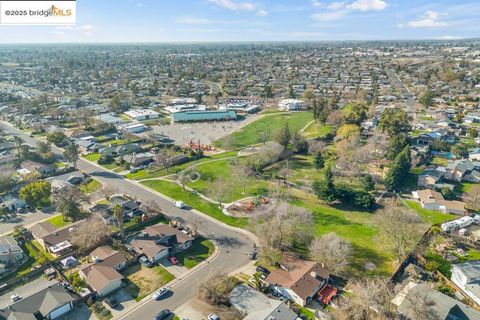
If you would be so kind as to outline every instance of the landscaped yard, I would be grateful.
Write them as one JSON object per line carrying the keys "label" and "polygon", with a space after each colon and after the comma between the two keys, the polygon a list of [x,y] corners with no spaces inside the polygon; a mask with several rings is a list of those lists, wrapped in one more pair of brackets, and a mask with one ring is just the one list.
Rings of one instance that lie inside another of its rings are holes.
{"label": "landscaped yard", "polygon": [[82,156],[86,159],[90,161],[96,162],[100,159],[101,155],[98,153],[91,153],[87,155]]}
{"label": "landscaped yard", "polygon": [[124,273],[124,275],[127,279],[127,284],[126,289],[136,301],[139,301],[162,286],[173,280],[175,277],[162,267],[157,265],[150,268],[144,267],[140,263],[136,263],[129,267]]}
{"label": "landscaped yard", "polygon": [[185,252],[179,253],[175,255],[179,260],[180,263],[188,269],[191,269],[202,261],[206,260],[213,253],[215,249],[213,243],[206,239],[200,237],[195,239],[191,249]]}
{"label": "landscaped yard", "polygon": [[79,188],[83,193],[88,194],[96,191],[100,189],[102,185],[101,184],[101,183],[94,179],[91,179],[91,180],[84,184],[81,184]]}
{"label": "landscaped yard", "polygon": [[245,227],[249,221],[245,218],[236,218],[224,215],[218,205],[207,201],[192,192],[184,192],[181,186],[173,182],[161,180],[151,180],[142,182],[142,184],[174,199],[182,201],[187,205],[195,209],[229,225],[240,227]]}
{"label": "landscaped yard", "polygon": [[58,228],[62,227],[70,223],[69,221],[65,221],[63,215],[60,214],[46,220],[46,222],[52,223],[51,224]]}
{"label": "landscaped yard", "polygon": [[424,221],[430,224],[437,224],[441,223],[458,218],[459,217],[452,214],[445,214],[441,212],[424,209],[421,206],[418,202],[409,200],[410,201],[406,201],[407,205],[412,209],[416,211],[422,218]]}
{"label": "landscaped yard", "polygon": [[[293,132],[298,131],[308,124],[309,121],[313,120],[312,112],[290,112],[292,113],[268,114],[249,124],[230,135],[214,142],[214,146],[221,147],[228,149],[240,149],[261,142],[263,133],[265,133],[266,140],[272,140],[275,135],[282,126],[287,122],[291,131]],[[227,140],[228,145],[224,145]]]}

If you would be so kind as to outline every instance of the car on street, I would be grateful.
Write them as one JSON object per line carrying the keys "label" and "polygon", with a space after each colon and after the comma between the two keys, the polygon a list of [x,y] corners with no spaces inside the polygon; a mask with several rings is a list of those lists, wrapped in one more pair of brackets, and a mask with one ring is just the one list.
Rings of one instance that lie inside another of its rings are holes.
{"label": "car on street", "polygon": [[118,305],[118,301],[113,298],[106,298],[104,301],[108,306],[112,308],[116,308]]}
{"label": "car on street", "polygon": [[175,256],[171,256],[167,259],[171,264],[176,265],[179,263],[178,257],[177,259]]}
{"label": "car on street", "polygon": [[165,309],[161,311],[156,315],[155,320],[166,320],[171,318],[173,314],[169,309]]}
{"label": "car on street", "polygon": [[218,315],[214,314],[210,314],[207,319],[210,320],[220,320],[220,317]]}
{"label": "car on street", "polygon": [[248,255],[249,259],[251,260],[255,260],[257,256],[257,252],[255,251],[251,251]]}
{"label": "car on street", "polygon": [[15,302],[21,300],[21,298],[17,293],[16,295],[15,293],[11,295],[10,298],[12,302]]}
{"label": "car on street", "polygon": [[186,208],[185,207],[185,204],[181,201],[176,201],[175,204],[176,207],[182,209]]}
{"label": "car on street", "polygon": [[156,300],[158,300],[170,291],[169,289],[165,287],[161,287],[160,289],[153,293],[152,298]]}

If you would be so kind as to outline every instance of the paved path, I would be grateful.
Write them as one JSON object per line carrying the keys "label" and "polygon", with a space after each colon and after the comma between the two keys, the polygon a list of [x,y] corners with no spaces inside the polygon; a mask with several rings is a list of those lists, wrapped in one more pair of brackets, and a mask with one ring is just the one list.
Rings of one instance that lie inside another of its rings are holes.
{"label": "paved path", "polygon": [[[144,304],[118,318],[119,319],[153,319],[160,310],[167,308],[174,310],[192,298],[195,294],[198,282],[213,273],[222,272],[229,273],[242,268],[250,262],[248,255],[252,248],[254,242],[249,232],[229,226],[196,210],[183,210],[174,206],[171,199],[166,196],[127,179],[102,167],[81,158],[77,163],[78,169],[98,180],[102,183],[114,188],[120,192],[134,197],[142,201],[153,200],[157,203],[164,213],[181,222],[197,221],[200,233],[204,236],[215,241],[219,247],[219,252],[217,257],[196,270],[184,278],[178,280],[172,286],[174,292],[173,296],[161,301],[155,301],[149,300]],[[19,130],[0,122],[0,126],[10,132],[23,138],[27,144],[36,145],[36,140]],[[63,153],[59,148],[52,147],[53,151],[58,154]]]}

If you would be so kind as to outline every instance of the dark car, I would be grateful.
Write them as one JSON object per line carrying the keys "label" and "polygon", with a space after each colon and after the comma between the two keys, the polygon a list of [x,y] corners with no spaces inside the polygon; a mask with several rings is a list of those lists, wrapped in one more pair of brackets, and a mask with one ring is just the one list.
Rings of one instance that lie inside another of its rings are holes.
{"label": "dark car", "polygon": [[269,275],[270,273],[270,271],[264,267],[260,266],[257,266],[256,269],[256,271],[262,273],[266,275]]}
{"label": "dark car", "polygon": [[112,308],[114,308],[118,306],[118,302],[114,299],[112,298],[108,298],[104,300],[105,303]]}
{"label": "dark car", "polygon": [[248,255],[249,259],[251,260],[255,260],[257,256],[257,252],[255,251],[251,251]]}
{"label": "dark car", "polygon": [[165,309],[161,311],[156,315],[155,320],[166,320],[171,318],[173,314],[169,309]]}

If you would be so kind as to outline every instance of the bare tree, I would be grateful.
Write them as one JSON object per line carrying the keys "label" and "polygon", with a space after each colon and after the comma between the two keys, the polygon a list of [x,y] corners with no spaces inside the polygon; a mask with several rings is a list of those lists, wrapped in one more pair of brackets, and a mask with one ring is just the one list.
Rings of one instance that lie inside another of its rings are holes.
{"label": "bare tree", "polygon": [[469,190],[467,194],[468,202],[469,207],[474,210],[479,210],[480,208],[480,185],[475,185]]}
{"label": "bare tree", "polygon": [[342,320],[385,320],[396,319],[395,315],[391,310],[391,301],[393,297],[393,290],[387,279],[383,278],[364,278],[366,279],[354,280],[350,286],[353,294],[341,299],[339,303],[339,308],[334,311],[335,319]]}
{"label": "bare tree", "polygon": [[123,239],[125,238],[124,221],[123,209],[121,205],[117,203],[113,206],[112,211],[113,215],[116,219],[120,230],[120,238]]}
{"label": "bare tree", "polygon": [[78,248],[80,252],[84,253],[92,249],[105,243],[110,237],[111,231],[103,219],[96,215],[95,215],[79,226],[72,232],[72,236],[71,240],[72,244]]}
{"label": "bare tree", "polygon": [[314,223],[312,213],[306,209],[301,207],[293,206],[285,202],[280,202],[274,210],[262,216],[255,218],[252,224],[254,226],[254,231],[259,238],[268,246],[282,250],[286,250],[293,247],[295,243],[308,245],[312,239]]}
{"label": "bare tree", "polygon": [[246,187],[250,177],[253,173],[253,172],[247,161],[243,160],[238,160],[234,163],[232,175],[242,186],[242,193],[245,194],[246,192]]}
{"label": "bare tree", "polygon": [[281,261],[282,255],[282,251],[278,248],[274,247],[267,243],[263,241],[262,241],[260,249],[259,260],[265,265],[275,266]]}
{"label": "bare tree", "polygon": [[234,287],[236,283],[231,279],[224,273],[219,272],[215,272],[210,275],[203,281],[199,283],[198,291],[197,294],[200,299],[212,305],[229,305],[229,300],[228,296]]}
{"label": "bare tree", "polygon": [[225,178],[221,177],[216,179],[211,183],[210,188],[208,191],[208,195],[215,200],[218,201],[219,205],[223,208],[223,204],[231,198],[231,195],[233,184],[232,180]]}
{"label": "bare tree", "polygon": [[351,244],[336,234],[332,232],[322,236],[322,237],[314,239],[310,246],[310,251],[311,255],[317,262],[326,264],[324,265],[335,274],[341,274],[348,267],[352,252],[352,248]]}
{"label": "bare tree", "polygon": [[435,309],[435,304],[434,300],[430,296],[430,291],[426,284],[421,284],[410,289],[405,299],[407,300],[409,306],[407,315],[409,319],[414,320],[440,320],[439,316]]}
{"label": "bare tree", "polygon": [[325,150],[326,146],[325,142],[324,142],[320,140],[309,140],[308,143],[308,153],[313,155],[319,153],[317,152],[323,153]]}
{"label": "bare tree", "polygon": [[115,188],[114,188],[108,185],[104,185],[99,191],[99,194],[106,198],[107,200],[111,199],[109,198],[118,192]]}
{"label": "bare tree", "polygon": [[342,123],[343,119],[343,115],[341,111],[337,110],[331,112],[327,119],[327,124],[329,124],[335,127],[337,127]]}
{"label": "bare tree", "polygon": [[426,230],[426,226],[418,215],[408,208],[401,206],[391,206],[383,209],[377,213],[378,224],[382,234],[394,253],[399,262],[404,260],[421,236],[422,232]]}
{"label": "bare tree", "polygon": [[169,168],[173,165],[172,160],[172,158],[175,154],[173,150],[166,148],[165,148],[158,152],[155,156],[155,161],[157,165],[161,166],[166,169],[167,172],[169,172]]}

